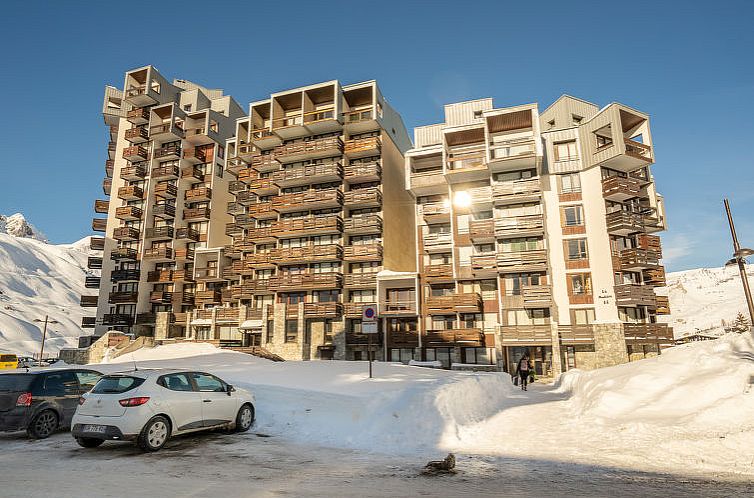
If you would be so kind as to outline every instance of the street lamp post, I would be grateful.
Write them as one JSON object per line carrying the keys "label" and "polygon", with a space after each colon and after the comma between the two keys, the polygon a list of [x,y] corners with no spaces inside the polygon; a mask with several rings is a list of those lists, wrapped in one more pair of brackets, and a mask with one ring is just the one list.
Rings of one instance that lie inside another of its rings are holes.
{"label": "street lamp post", "polygon": [[41,347],[39,360],[40,364],[43,360],[44,345],[46,338],[46,333],[48,324],[52,325],[53,324],[58,324],[59,322],[55,320],[49,320],[49,316],[46,315],[44,320],[36,319],[32,320],[39,323],[44,322],[43,333],[41,344]]}
{"label": "street lamp post", "polygon": [[747,248],[741,248],[737,236],[728,200],[726,197],[724,204],[733,242],[734,253],[733,258],[726,262],[726,266],[738,265],[750,317],[750,328],[754,327],[754,306],[745,267],[746,262],[745,258],[754,254],[754,250]]}

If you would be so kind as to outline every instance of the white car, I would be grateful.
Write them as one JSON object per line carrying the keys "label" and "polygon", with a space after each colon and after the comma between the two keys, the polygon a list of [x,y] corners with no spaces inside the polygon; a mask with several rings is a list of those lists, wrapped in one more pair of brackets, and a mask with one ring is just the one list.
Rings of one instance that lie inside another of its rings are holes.
{"label": "white car", "polygon": [[72,421],[72,434],[80,446],[90,448],[97,447],[107,440],[133,440],[145,451],[158,451],[173,435],[218,428],[234,429],[239,432],[248,431],[255,419],[254,396],[246,390],[237,389],[215,376],[204,372],[179,370],[149,369],[114,374],[103,376],[92,389],[81,397]]}

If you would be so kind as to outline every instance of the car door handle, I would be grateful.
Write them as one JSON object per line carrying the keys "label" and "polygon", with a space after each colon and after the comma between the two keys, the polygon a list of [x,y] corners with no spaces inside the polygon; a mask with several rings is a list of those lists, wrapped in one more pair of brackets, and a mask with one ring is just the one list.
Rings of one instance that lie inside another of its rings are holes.
{"label": "car door handle", "polygon": [[205,403],[209,403],[213,401],[209,399],[208,399],[204,399],[203,402]]}

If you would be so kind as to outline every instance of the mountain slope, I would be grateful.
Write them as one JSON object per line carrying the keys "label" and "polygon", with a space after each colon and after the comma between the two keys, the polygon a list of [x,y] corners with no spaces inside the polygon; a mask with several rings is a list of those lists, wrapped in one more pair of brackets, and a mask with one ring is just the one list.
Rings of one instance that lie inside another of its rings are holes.
{"label": "mountain slope", "polygon": [[94,294],[97,290],[84,288],[84,277],[92,271],[87,269],[89,238],[69,245],[52,245],[30,238],[12,236],[5,233],[0,233],[0,350],[27,354],[38,353],[41,345],[42,323],[35,323],[35,319],[43,320],[46,314],[60,323],[49,325],[45,349],[51,353],[57,352],[62,347],[76,346],[78,335],[84,334],[80,326],[82,316],[91,316],[95,313],[79,306],[79,299],[82,294]]}
{"label": "mountain slope", "polygon": [[40,231],[26,220],[20,212],[9,216],[0,215],[0,233],[6,233],[9,235],[16,237],[29,238],[46,242],[48,241],[46,236]]}

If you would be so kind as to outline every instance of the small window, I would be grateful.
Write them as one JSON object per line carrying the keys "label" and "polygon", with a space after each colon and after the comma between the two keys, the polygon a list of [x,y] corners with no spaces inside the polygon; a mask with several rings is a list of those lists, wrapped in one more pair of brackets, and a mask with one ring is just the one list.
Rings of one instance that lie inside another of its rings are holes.
{"label": "small window", "polygon": [[553,144],[555,156],[555,161],[565,161],[578,159],[578,151],[575,139],[574,141],[559,142]]}
{"label": "small window", "polygon": [[298,333],[298,320],[285,320],[285,342],[289,343],[297,341]]}
{"label": "small window", "polygon": [[187,374],[180,373],[178,374],[172,374],[163,376],[158,380],[158,384],[172,391],[182,391],[184,392],[193,391],[193,388]]}
{"label": "small window", "polygon": [[575,114],[572,114],[572,122],[574,125],[578,125],[583,121],[583,117]]}
{"label": "small window", "polygon": [[587,325],[593,323],[595,318],[595,310],[592,308],[587,308],[585,309],[577,309],[571,310],[572,316],[572,323],[576,325]]}
{"label": "small window", "polygon": [[482,118],[483,111],[481,110],[477,110],[473,112],[473,117],[476,119]]}
{"label": "small window", "polygon": [[582,205],[575,205],[573,206],[567,206],[562,208],[563,218],[563,224],[567,227],[580,226],[584,225]]}
{"label": "small window", "polygon": [[560,181],[561,193],[572,193],[581,192],[580,178],[578,173],[560,175]]}
{"label": "small window", "polygon": [[583,274],[577,274],[569,275],[569,289],[572,295],[591,295],[592,293],[591,275],[588,272]]}
{"label": "small window", "polygon": [[216,377],[208,374],[200,373],[193,373],[192,376],[200,392],[225,392],[226,390],[225,383]]}
{"label": "small window", "polygon": [[568,260],[582,260],[588,258],[587,245],[587,239],[571,239],[566,241],[567,251],[567,256]]}
{"label": "small window", "polygon": [[190,112],[192,108],[192,106],[191,104],[187,104],[183,106],[183,110],[187,112]]}

